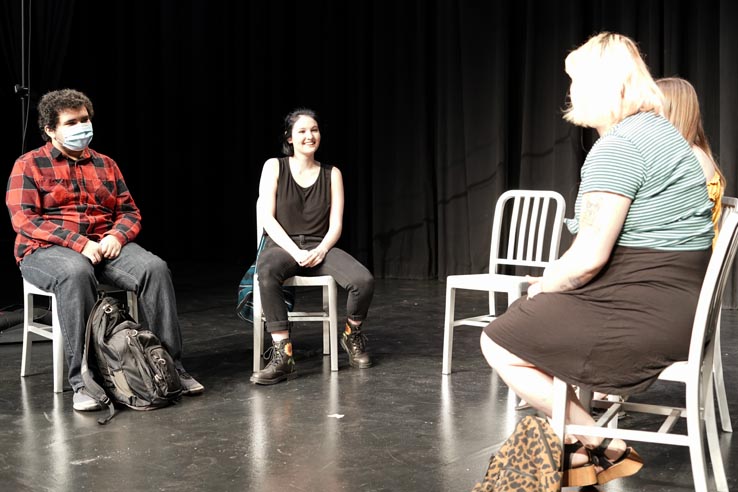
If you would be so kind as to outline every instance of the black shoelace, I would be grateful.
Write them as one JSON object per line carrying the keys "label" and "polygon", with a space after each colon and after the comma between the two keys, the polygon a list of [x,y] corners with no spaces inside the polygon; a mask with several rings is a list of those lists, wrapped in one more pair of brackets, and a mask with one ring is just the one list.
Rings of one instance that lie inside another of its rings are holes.
{"label": "black shoelace", "polygon": [[366,344],[368,340],[364,332],[356,331],[348,335],[348,342],[349,344],[355,352],[363,352]]}
{"label": "black shoelace", "polygon": [[270,360],[270,364],[277,364],[281,363],[283,359],[282,357],[283,351],[274,347],[277,347],[273,344],[264,352],[263,357],[266,360]]}

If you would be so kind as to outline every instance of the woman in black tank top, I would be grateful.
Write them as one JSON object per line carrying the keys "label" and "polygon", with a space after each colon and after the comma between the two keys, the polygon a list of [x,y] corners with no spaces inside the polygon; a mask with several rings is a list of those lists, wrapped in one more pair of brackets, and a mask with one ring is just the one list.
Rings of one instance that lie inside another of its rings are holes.
{"label": "woman in black tank top", "polygon": [[283,149],[286,157],[267,159],[261,175],[257,211],[266,239],[264,248],[257,259],[257,267],[260,296],[267,329],[272,337],[273,347],[267,350],[271,355],[269,363],[264,369],[253,374],[250,380],[257,384],[274,384],[296,376],[287,306],[282,288],[283,281],[294,276],[314,276],[331,275],[348,293],[346,310],[347,320],[339,341],[348,354],[351,367],[368,368],[371,364],[362,327],[372,299],[374,280],[372,274],[352,256],[335,246],[341,235],[344,197],[342,176],[338,168],[315,161],[321,138],[317,116],[313,110],[299,108],[286,116]]}

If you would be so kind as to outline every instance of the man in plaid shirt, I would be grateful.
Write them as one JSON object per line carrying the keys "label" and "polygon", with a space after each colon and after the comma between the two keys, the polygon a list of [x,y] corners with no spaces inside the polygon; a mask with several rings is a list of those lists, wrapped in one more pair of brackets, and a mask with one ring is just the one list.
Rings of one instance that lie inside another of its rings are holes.
{"label": "man in plaid shirt", "polygon": [[89,148],[93,133],[91,119],[94,113],[91,101],[82,92],[67,89],[46,93],[38,104],[39,126],[46,145],[23,155],[16,161],[7,185],[6,202],[16,234],[15,255],[24,279],[44,290],[55,293],[69,372],[69,381],[74,391],[73,408],[80,411],[97,410],[100,405],[84,391],[81,368],[86,320],[96,299],[98,280],[135,292],[139,300],[140,320],[157,334],[176,362],[185,394],[201,393],[205,388],[185,371],[181,363],[182,343],[174,291],[169,270],[164,261],[133,242],[140,231],[140,213],[114,160]]}

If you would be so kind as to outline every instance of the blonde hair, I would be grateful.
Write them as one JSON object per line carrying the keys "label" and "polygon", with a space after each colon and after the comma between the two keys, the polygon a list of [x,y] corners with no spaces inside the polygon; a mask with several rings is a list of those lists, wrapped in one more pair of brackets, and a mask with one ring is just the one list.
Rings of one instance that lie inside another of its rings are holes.
{"label": "blonde hair", "polygon": [[634,41],[623,35],[607,32],[603,32],[591,37],[588,41],[568,55],[565,62],[566,70],[572,80],[572,88],[564,116],[565,120],[580,126],[598,128],[607,128],[636,113],[650,111],[658,114],[662,114],[662,94],[652,77]]}
{"label": "blonde hair", "polygon": [[690,145],[699,146],[713,161],[714,158],[703,128],[698,98],[694,87],[686,80],[674,77],[660,79],[656,81],[663,94],[663,114],[680,132]]}

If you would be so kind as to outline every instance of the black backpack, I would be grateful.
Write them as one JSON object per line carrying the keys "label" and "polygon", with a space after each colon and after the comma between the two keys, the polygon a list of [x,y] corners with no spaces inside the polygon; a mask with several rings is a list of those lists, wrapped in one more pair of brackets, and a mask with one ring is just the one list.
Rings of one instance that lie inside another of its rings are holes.
{"label": "black backpack", "polygon": [[115,416],[114,402],[136,410],[152,410],[166,406],[178,400],[182,392],[181,382],[173,360],[156,335],[133,320],[124,304],[112,297],[103,296],[94,305],[87,321],[84,349],[81,372],[88,394],[108,408],[110,412],[108,418],[97,420],[101,424],[105,424]]}

